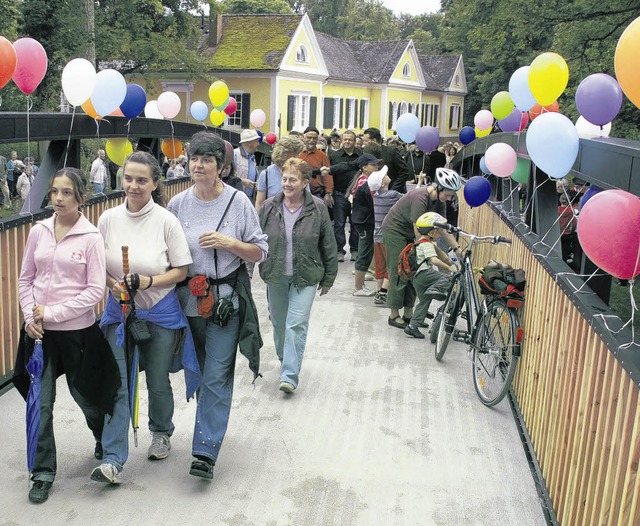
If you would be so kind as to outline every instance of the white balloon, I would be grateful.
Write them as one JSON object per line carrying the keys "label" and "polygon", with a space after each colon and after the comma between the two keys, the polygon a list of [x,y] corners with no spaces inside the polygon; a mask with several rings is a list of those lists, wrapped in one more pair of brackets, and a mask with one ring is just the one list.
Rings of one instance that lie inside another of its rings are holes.
{"label": "white balloon", "polygon": [[126,96],[127,88],[126,82],[122,74],[115,70],[111,69],[106,69],[97,73],[95,81],[95,86],[91,97],[91,101],[95,110],[98,115],[103,116],[109,115],[110,113],[119,108]]}
{"label": "white balloon", "polygon": [[612,124],[608,123],[601,127],[602,126],[595,125],[585,119],[584,117],[580,116],[575,124],[576,129],[580,138],[588,139],[602,137],[609,137],[611,130]]}
{"label": "white balloon", "polygon": [[164,120],[164,116],[160,112],[158,108],[157,100],[153,100],[146,103],[144,111],[145,117],[152,119],[157,119]]}
{"label": "white balloon", "polygon": [[94,66],[87,60],[83,58],[77,58],[68,62],[63,70],[61,79],[63,91],[67,99],[72,106],[78,106],[82,104],[91,97],[95,87],[96,77],[96,71]]}
{"label": "white balloon", "polygon": [[181,101],[178,95],[175,92],[169,91],[164,92],[158,97],[157,102],[158,109],[163,116],[167,119],[172,119],[177,116],[181,109]]}

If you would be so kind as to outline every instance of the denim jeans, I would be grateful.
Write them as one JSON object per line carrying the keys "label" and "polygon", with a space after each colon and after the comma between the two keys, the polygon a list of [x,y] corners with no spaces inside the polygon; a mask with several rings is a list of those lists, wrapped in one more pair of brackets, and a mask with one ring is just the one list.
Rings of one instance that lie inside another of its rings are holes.
{"label": "denim jeans", "polygon": [[70,393],[84,414],[86,421],[96,440],[100,440],[104,418],[104,413],[89,403],[73,386],[74,380],[79,370],[82,360],[81,335],[80,331],[45,331],[43,340],[44,368],[41,383],[40,418],[40,425],[35,460],[32,472],[32,480],[39,480],[53,482],[55,478],[57,469],[56,447],[53,424],[53,408],[56,396],[56,379],[64,371]]}
{"label": "denim jeans", "polygon": [[103,193],[105,186],[104,184],[96,183],[95,182],[93,183],[94,193]]}
{"label": "denim jeans", "polygon": [[410,322],[413,326],[417,323],[424,323],[426,316],[432,300],[437,298],[444,299],[448,292],[450,284],[450,276],[432,269],[425,269],[416,273],[412,279],[413,286],[416,291],[419,302],[416,306]]}
{"label": "denim jeans", "polygon": [[[347,199],[342,193],[336,191],[333,193],[334,199],[334,205],[331,210],[333,211],[334,234],[336,239],[339,254],[345,254],[345,248],[346,240],[345,229],[347,218],[351,218],[351,205]],[[355,228],[351,224],[349,238],[350,253],[358,252],[358,236]]]}
{"label": "denim jeans", "polygon": [[197,396],[196,420],[192,445],[192,455],[204,456],[216,461],[227,429],[230,413],[233,391],[235,363],[237,349],[240,319],[237,309],[226,326],[222,327],[200,317],[188,317],[203,377]]}
{"label": "denim jeans", "polygon": [[281,362],[281,368],[280,381],[289,383],[297,388],[306,342],[311,310],[317,290],[317,286],[311,286],[296,288],[291,281],[291,276],[283,276],[277,285],[268,284],[268,298],[269,310],[274,332],[274,342],[277,355]]}
{"label": "denim jeans", "polygon": [[[140,346],[140,358],[144,363],[146,381],[149,399],[148,403],[149,425],[150,431],[162,433],[171,436],[175,428],[172,421],[174,409],[174,399],[169,377],[176,335],[176,330],[167,329],[147,321],[153,340]],[[117,393],[112,415],[105,415],[102,442],[104,452],[102,461],[115,465],[120,472],[128,457],[128,439],[131,416],[129,406],[129,395],[125,354],[124,348],[116,344],[116,324],[108,326],[107,338],[119,368],[122,384]]]}

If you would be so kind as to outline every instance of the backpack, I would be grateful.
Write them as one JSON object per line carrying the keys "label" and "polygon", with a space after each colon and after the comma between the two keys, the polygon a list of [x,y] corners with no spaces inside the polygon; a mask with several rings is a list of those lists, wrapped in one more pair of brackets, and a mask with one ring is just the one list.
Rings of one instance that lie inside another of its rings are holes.
{"label": "backpack", "polygon": [[481,293],[485,295],[500,295],[498,296],[520,299],[524,299],[524,291],[526,283],[524,270],[520,269],[514,269],[509,265],[490,260],[484,269],[478,280]]}
{"label": "backpack", "polygon": [[432,242],[427,239],[419,239],[418,241],[407,244],[398,257],[397,273],[399,277],[406,281],[410,280],[416,273],[420,266],[426,262],[426,258],[419,265],[417,261],[416,246],[424,242]]}

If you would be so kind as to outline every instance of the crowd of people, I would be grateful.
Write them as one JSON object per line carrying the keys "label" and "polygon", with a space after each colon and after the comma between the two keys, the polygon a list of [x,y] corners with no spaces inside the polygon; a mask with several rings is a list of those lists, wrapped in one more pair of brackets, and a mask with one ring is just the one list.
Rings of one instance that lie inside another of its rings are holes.
{"label": "crowd of people", "polygon": [[[350,131],[329,137],[327,153],[320,150],[320,132],[311,126],[302,135],[282,137],[273,147],[273,165],[260,174],[255,162],[257,138],[254,130],[243,130],[237,149],[210,131],[196,132],[188,145],[186,169],[194,184],[165,203],[161,166],[151,154],[137,150],[127,158],[120,171],[125,203],[103,212],[96,228],[81,214],[89,180],[97,192],[110,175],[101,150],[86,178],[78,169],[64,168],[55,174],[49,193],[54,216],[36,224],[29,235],[19,282],[19,298],[25,322],[26,343],[16,366],[16,381],[22,379],[36,339],[44,343],[43,395],[40,401],[41,419],[29,498],[34,503],[46,502],[56,475],[53,411],[56,378],[65,372],[70,392],[83,411],[95,441],[94,456],[102,462],[89,475],[94,480],[117,485],[127,460],[133,391],[131,353],[136,350],[147,383],[149,444],[147,457],[155,462],[168,457],[172,445],[174,398],[170,373],[184,369],[187,398],[197,396],[189,474],[211,481],[230,418],[237,350],[246,358],[255,380],[260,376],[261,338],[258,311],[251,292],[253,280],[265,281],[276,356],[280,362],[278,390],[290,397],[298,388],[314,298],[329,293],[348,250],[355,263],[353,297],[374,297],[374,302],[389,309],[388,326],[403,329],[408,336],[421,339],[430,300],[440,298],[447,282],[439,274],[451,270],[447,251],[461,251],[455,239],[445,232],[436,236],[418,220],[426,213],[435,213],[445,222],[451,202],[462,185],[457,172],[440,166],[432,172],[428,156],[409,171],[406,159],[419,153],[385,144],[378,129],[370,128],[364,131],[362,149],[357,146],[357,135]],[[396,273],[398,255],[407,244],[426,234],[445,249],[431,248],[421,255],[439,270],[423,273],[419,279],[401,280]],[[100,349],[101,399],[96,399],[96,384],[87,390],[82,350],[90,344]],[[108,299],[99,323],[93,311],[107,290]],[[365,286],[369,273],[376,278],[376,291]],[[417,295],[421,306],[413,311]]]}
{"label": "crowd of people", "polygon": [[18,159],[18,155],[17,151],[11,151],[8,159],[0,154],[0,206],[7,210],[13,210],[12,202],[26,201],[39,168],[34,159],[30,157],[26,157],[22,160]]}

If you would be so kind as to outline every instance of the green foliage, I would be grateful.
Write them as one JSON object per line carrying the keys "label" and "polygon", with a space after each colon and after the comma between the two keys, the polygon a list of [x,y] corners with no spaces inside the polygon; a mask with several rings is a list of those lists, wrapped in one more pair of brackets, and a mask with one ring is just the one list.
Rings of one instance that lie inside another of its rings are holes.
{"label": "green foliage", "polygon": [[222,0],[221,4],[223,13],[228,14],[291,14],[293,10],[286,0]]}

